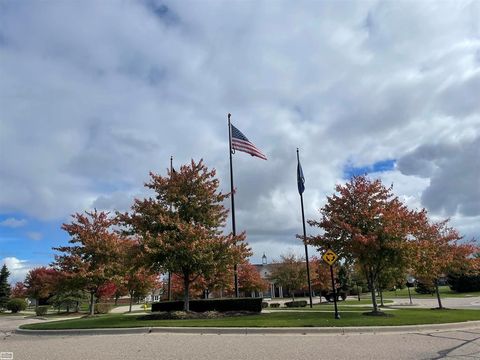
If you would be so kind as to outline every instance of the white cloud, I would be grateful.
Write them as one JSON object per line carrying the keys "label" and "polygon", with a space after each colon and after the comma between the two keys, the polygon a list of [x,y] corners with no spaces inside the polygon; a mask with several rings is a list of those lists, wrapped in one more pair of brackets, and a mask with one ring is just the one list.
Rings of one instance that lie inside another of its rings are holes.
{"label": "white cloud", "polygon": [[16,228],[24,226],[27,224],[27,220],[25,219],[19,219],[12,217],[11,217],[1,221],[0,222],[0,226],[2,226],[12,228]]}
{"label": "white cloud", "polygon": [[43,238],[43,234],[39,232],[34,231],[31,231],[27,232],[27,237],[33,240],[37,241],[42,239]]}
{"label": "white cloud", "polygon": [[[20,212],[42,219],[56,218],[94,206],[125,210],[132,195],[145,193],[141,186],[150,170],[164,173],[173,154],[175,165],[203,157],[209,166],[217,168],[224,190],[229,190],[226,114],[231,111],[235,125],[270,157],[267,163],[238,152],[234,157],[238,229],[246,229],[252,242],[298,246],[294,235],[302,230],[295,176],[295,148],[300,147],[306,180],[305,207],[307,219],[314,218],[337,182],[343,181],[343,167],[349,162],[358,167],[386,159],[399,159],[399,169],[383,177],[395,181],[395,192],[414,206],[427,206],[433,213],[456,214],[459,221],[477,213],[476,200],[478,157],[471,142],[479,138],[480,112],[475,95],[479,91],[480,52],[479,3],[466,1],[416,4],[374,1],[350,2],[276,2],[272,4],[150,0],[143,2],[90,1],[53,3],[17,2],[2,5],[0,16],[0,105],[3,113],[0,122],[0,189],[0,213]],[[444,147],[442,156],[425,158],[420,149]]]}
{"label": "white cloud", "polygon": [[15,257],[6,257],[0,260],[0,264],[5,264],[7,267],[10,273],[9,279],[9,283],[13,284],[19,281],[24,281],[26,275],[32,267],[29,264],[27,260],[22,260]]}

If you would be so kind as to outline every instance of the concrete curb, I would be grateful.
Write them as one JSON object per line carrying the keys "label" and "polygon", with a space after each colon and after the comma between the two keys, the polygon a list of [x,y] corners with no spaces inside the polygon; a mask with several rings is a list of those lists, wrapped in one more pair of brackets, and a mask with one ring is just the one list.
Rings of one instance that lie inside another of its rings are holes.
{"label": "concrete curb", "polygon": [[341,327],[308,327],[276,328],[229,328],[199,327],[153,327],[131,328],[75,329],[57,330],[39,330],[19,329],[15,330],[15,334],[28,335],[44,335],[42,336],[61,335],[65,336],[74,335],[109,335],[162,333],[183,334],[205,334],[226,335],[230,334],[245,335],[334,335],[352,334],[385,333],[411,333],[459,330],[480,327],[480,321],[469,321],[465,322],[441,324],[390,326]]}

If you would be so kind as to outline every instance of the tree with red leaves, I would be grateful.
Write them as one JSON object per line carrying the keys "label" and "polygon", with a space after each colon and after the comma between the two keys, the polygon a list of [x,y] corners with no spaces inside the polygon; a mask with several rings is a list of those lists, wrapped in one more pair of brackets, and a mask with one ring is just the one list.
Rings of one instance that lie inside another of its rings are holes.
{"label": "tree with red leaves", "polygon": [[381,272],[390,267],[395,266],[407,258],[407,240],[413,221],[413,214],[392,192],[392,187],[387,188],[378,180],[370,180],[365,176],[354,177],[344,185],[337,185],[335,194],[327,198],[327,204],[320,210],[321,216],[320,221],[308,220],[309,226],[318,227],[324,229],[324,235],[311,236],[307,239],[310,244],[316,246],[321,253],[330,248],[350,263],[357,263],[366,277],[372,295],[373,314],[379,314],[375,293],[377,280]]}
{"label": "tree with red leaves", "polygon": [[16,282],[12,288],[11,291],[10,297],[13,298],[25,298],[28,296],[27,293],[27,289],[24,283],[25,282]]}
{"label": "tree with red leaves", "polygon": [[449,220],[431,223],[427,217],[426,210],[419,213],[415,230],[413,234],[414,238],[411,242],[412,257],[411,266],[416,277],[423,283],[435,287],[439,309],[443,308],[439,291],[438,282],[439,278],[445,275],[450,271],[454,271],[462,268],[465,264],[469,262],[469,257],[473,255],[477,248],[471,243],[458,243],[462,238],[458,231],[448,225]]}
{"label": "tree with red leaves", "polygon": [[35,306],[38,307],[40,300],[46,300],[53,295],[55,289],[55,285],[59,276],[58,271],[52,268],[42,267],[38,267],[29,271],[26,276],[25,281],[26,294],[30,297],[36,300]]}
{"label": "tree with red leaves", "polygon": [[108,283],[113,282],[119,273],[120,244],[119,237],[111,228],[115,223],[115,219],[110,218],[107,212],[94,210],[93,212],[77,213],[72,215],[73,221],[68,224],[63,224],[62,229],[68,232],[71,237],[70,246],[64,246],[53,249],[63,253],[64,254],[55,256],[54,266],[65,275],[72,285],[78,289],[83,289],[90,294],[90,314],[94,315],[94,310],[95,296],[101,295],[102,290]]}
{"label": "tree with red leaves", "polygon": [[196,164],[192,159],[191,164],[182,166],[179,171],[163,176],[151,173],[151,180],[145,186],[156,193],[156,198],[136,199],[129,214],[119,214],[119,219],[129,228],[129,232],[139,237],[143,250],[147,256],[147,267],[170,272],[181,276],[184,284],[184,310],[189,310],[189,293],[191,283],[200,277],[208,278],[214,273],[242,262],[251,253],[245,241],[245,233],[235,236],[223,232],[228,212],[223,203],[229,195],[218,192],[219,182],[215,177],[215,170],[208,170],[202,160]]}

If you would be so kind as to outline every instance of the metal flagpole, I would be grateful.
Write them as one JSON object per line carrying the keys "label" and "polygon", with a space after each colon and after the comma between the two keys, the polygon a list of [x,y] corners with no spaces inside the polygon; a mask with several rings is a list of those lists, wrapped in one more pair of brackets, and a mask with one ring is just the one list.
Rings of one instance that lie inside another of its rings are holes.
{"label": "metal flagpole", "polygon": [[[309,295],[310,307],[312,308],[313,307],[311,282],[310,276],[309,261],[308,251],[306,239],[306,233],[305,218],[304,211],[303,196],[303,192],[298,192],[300,193],[301,205],[302,216],[303,232],[303,237],[305,249],[306,262],[308,287]],[[300,166],[299,155],[299,150],[297,147],[297,166]],[[297,176],[299,175],[298,173]]]}
{"label": "metal flagpole", "polygon": [[[229,139],[229,151],[230,167],[231,201],[232,225],[232,232],[233,236],[236,236],[235,209],[234,194],[233,172],[232,157],[233,152],[232,147],[232,140],[231,121],[230,119],[232,114],[228,113],[228,117]],[[239,297],[238,281],[237,264],[234,264],[234,277],[235,297]]]}
{"label": "metal flagpole", "polygon": [[[168,276],[168,301],[171,301],[172,299],[172,290],[171,275],[171,271],[169,271]],[[170,161],[170,178],[172,178],[173,170],[173,156],[171,156]],[[172,205],[170,205],[170,211],[172,211]]]}

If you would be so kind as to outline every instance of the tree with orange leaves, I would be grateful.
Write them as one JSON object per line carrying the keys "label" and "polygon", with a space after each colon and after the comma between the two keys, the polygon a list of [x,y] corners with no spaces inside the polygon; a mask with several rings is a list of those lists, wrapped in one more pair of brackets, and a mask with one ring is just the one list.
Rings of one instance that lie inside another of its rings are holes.
{"label": "tree with orange leaves", "polygon": [[64,254],[59,255],[55,255],[54,267],[62,272],[72,286],[78,289],[83,289],[89,292],[90,296],[90,314],[94,315],[94,309],[95,295],[103,289],[108,283],[112,282],[119,273],[120,243],[118,234],[110,228],[115,224],[115,219],[111,218],[107,212],[94,210],[93,212],[77,213],[71,216],[73,219],[71,223],[62,225],[62,229],[68,232],[71,237],[69,243],[72,245],[59,247],[54,249]]}
{"label": "tree with orange leaves", "polygon": [[411,267],[416,277],[424,283],[435,287],[438,303],[438,308],[443,308],[439,291],[438,282],[440,277],[450,271],[461,268],[464,264],[468,262],[468,257],[474,253],[475,247],[470,243],[458,243],[462,238],[458,231],[448,225],[448,220],[432,223],[428,219],[425,210],[418,214],[417,224],[413,233],[414,239],[410,242],[412,258],[411,263]]}
{"label": "tree with orange leaves", "polygon": [[145,186],[156,193],[156,198],[136,199],[129,214],[119,214],[119,218],[127,227],[129,232],[138,236],[141,240],[142,247],[147,257],[147,264],[156,269],[170,272],[181,276],[184,284],[184,310],[189,310],[189,293],[191,283],[200,277],[209,278],[216,272],[242,262],[251,252],[245,241],[245,233],[235,236],[231,234],[224,235],[223,231],[228,213],[223,204],[229,194],[224,194],[218,190],[219,180],[215,178],[216,172],[208,169],[202,160],[197,163],[192,160],[190,164],[181,166],[178,172],[169,172],[167,177],[151,173],[151,179]]}
{"label": "tree with orange leaves", "polygon": [[387,188],[378,180],[371,180],[364,176],[353,177],[346,185],[337,185],[335,194],[327,198],[327,204],[320,210],[321,220],[308,220],[309,226],[324,228],[324,234],[316,236],[311,236],[306,240],[321,252],[329,248],[333,249],[338,255],[350,263],[357,263],[366,277],[372,298],[373,314],[379,314],[375,292],[377,280],[382,271],[405,260],[407,251],[407,240],[412,223],[413,214],[392,192],[392,187]]}
{"label": "tree with orange leaves", "polygon": [[257,292],[262,292],[267,290],[269,285],[260,275],[255,266],[248,262],[244,262],[246,263],[239,265],[238,269],[239,289],[246,294],[246,293]]}

